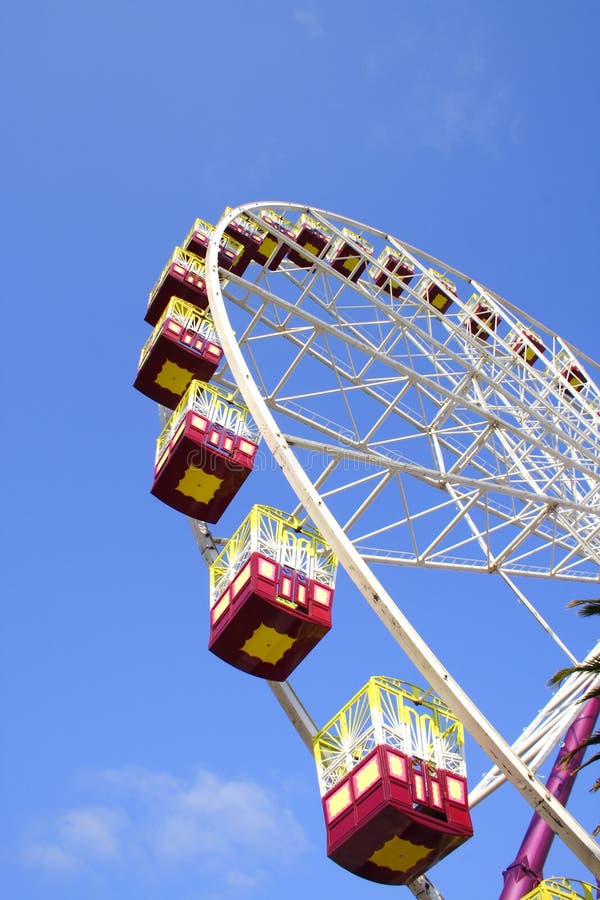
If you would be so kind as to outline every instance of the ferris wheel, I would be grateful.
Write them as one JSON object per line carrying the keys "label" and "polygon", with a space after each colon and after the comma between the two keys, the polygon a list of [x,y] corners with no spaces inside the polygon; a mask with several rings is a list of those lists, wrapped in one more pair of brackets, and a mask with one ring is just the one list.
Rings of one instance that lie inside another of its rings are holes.
{"label": "ferris wheel", "polygon": [[[203,422],[218,404],[227,403],[228,423],[240,438],[233,451],[246,467],[220,502],[220,513],[249,472],[260,434],[298,501],[290,515],[296,523],[311,522],[363,597],[430,686],[488,755],[493,767],[469,796],[473,806],[507,778],[589,869],[600,878],[600,852],[588,833],[533,775],[577,714],[576,703],[590,686],[589,676],[572,675],[511,748],[411,625],[377,573],[399,567],[497,574],[573,663],[577,660],[516,583],[521,576],[597,584],[600,579],[600,395],[597,365],[557,335],[473,279],[391,235],[336,214],[292,203],[272,202],[229,208],[212,230],[197,226],[169,264],[182,272],[176,295],[204,286],[216,334],[202,332],[213,350],[209,392],[203,389],[193,402]],[[317,726],[288,682],[277,680],[271,686],[305,744],[312,746]],[[191,486],[193,526],[200,548],[214,558],[217,553],[200,511],[213,493]],[[173,289],[151,293],[148,321],[156,326]],[[177,420],[164,434],[156,459],[159,468],[180,427]],[[204,269],[190,264],[189,251],[198,252],[203,243]],[[154,492],[168,503],[169,485]],[[327,563],[321,562],[321,582],[327,585]],[[218,470],[213,482],[221,484],[225,476]]]}

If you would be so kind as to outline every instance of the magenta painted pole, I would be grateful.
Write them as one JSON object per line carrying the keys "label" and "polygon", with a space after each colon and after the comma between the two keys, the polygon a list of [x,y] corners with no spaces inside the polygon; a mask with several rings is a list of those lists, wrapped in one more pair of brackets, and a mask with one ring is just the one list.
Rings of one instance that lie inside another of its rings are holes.
{"label": "magenta painted pole", "polygon": [[[504,886],[499,900],[518,900],[538,885],[543,879],[543,868],[555,834],[538,814],[534,814],[513,863],[503,872]],[[581,742],[592,734],[600,711],[600,698],[592,698],[586,702],[581,711],[568,730],[547,782],[547,790],[565,806],[568,799],[576,776],[575,771],[582,761],[585,750],[577,752],[568,764],[563,763],[565,756],[579,746]]]}

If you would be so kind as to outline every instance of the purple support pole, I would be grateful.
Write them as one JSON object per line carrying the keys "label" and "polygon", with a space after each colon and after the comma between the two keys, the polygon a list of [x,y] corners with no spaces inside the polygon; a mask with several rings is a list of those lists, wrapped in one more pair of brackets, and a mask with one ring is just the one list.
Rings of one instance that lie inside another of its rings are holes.
{"label": "purple support pole", "polygon": [[[543,868],[554,837],[554,833],[536,812],[532,818],[522,843],[512,864],[503,872],[504,886],[499,900],[518,900],[538,885],[543,879]],[[564,760],[566,755],[574,750],[581,742],[592,734],[600,711],[600,698],[592,698],[586,702],[581,711],[568,730],[547,782],[547,790],[565,806],[567,802],[576,776],[575,771],[582,761],[585,751],[581,750],[565,765]]]}

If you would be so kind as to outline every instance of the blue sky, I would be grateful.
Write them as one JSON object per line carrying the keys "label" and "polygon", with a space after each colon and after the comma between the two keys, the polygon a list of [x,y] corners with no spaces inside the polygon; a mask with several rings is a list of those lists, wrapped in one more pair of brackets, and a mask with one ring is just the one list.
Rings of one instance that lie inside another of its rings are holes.
{"label": "blue sky", "polygon": [[[1,11],[4,136],[2,145],[3,275],[7,326],[2,369],[9,412],[4,442],[5,600],[2,657],[2,864],[5,900],[132,898],[198,900],[319,896],[336,890],[355,900],[389,893],[328,863],[314,765],[264,685],[226,666],[207,652],[207,576],[185,520],[149,495],[157,415],[151,404],[131,388],[138,352],[148,333],[143,318],[147,293],[171,251],[196,216],[215,221],[225,206],[263,198],[311,203],[381,227],[467,271],[596,357],[599,316],[595,290],[599,228],[598,151],[598,5],[592,0],[483,3],[442,0],[312,3],[296,0],[191,4],[187,9],[157,2],[25,3]],[[564,662],[493,578],[401,570],[397,581],[407,614],[506,736],[514,738],[547,700],[546,678]],[[317,721],[325,722],[373,673],[419,679],[343,577],[336,598],[334,630],[292,679]],[[430,873],[448,900],[495,897],[530,816],[526,804],[506,787],[474,813],[475,838]],[[534,582],[526,589],[576,653],[586,653],[598,636],[563,606],[586,588]],[[572,807],[590,829],[600,817],[583,775]],[[546,873],[586,877],[577,860],[558,848]],[[277,506],[287,502],[284,485],[263,481],[256,482],[256,499]],[[231,533],[246,511],[237,507],[225,515],[217,532]],[[487,763],[473,744],[468,759],[473,783]]]}

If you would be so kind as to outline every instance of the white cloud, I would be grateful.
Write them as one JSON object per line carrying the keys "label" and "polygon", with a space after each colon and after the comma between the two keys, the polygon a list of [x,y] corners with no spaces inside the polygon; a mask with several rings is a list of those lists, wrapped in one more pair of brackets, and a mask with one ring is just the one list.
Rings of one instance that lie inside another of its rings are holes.
{"label": "white cloud", "polygon": [[106,859],[112,858],[118,855],[120,842],[120,832],[123,826],[123,817],[116,811],[110,809],[95,807],[97,808],[80,808],[67,811],[59,819],[58,830],[65,845],[87,857]]}
{"label": "white cloud", "polygon": [[306,30],[308,34],[311,38],[319,38],[323,36],[324,32],[319,16],[315,8],[310,5],[298,7],[292,13],[294,21]]}
{"label": "white cloud", "polygon": [[123,793],[135,795],[147,802],[154,803],[166,802],[179,788],[180,782],[176,777],[168,773],[157,772],[138,767],[124,767],[120,769],[105,769],[96,777],[106,786],[114,788],[118,794]]}
{"label": "white cloud", "polygon": [[82,807],[63,811],[56,816],[49,829],[51,837],[27,841],[21,856],[23,861],[36,867],[59,872],[71,872],[81,870],[90,862],[110,860],[118,856],[124,819],[119,811],[103,807]]}
{"label": "white cloud", "polygon": [[[476,41],[451,54],[437,53],[432,48],[444,45],[444,37],[433,25],[431,34],[414,33],[401,36],[393,54],[389,47],[367,46],[363,52],[362,65],[365,76],[380,87],[379,99],[374,100],[369,126],[363,131],[365,143],[374,151],[402,143],[404,147],[425,148],[447,155],[472,147],[495,157],[508,145],[519,141],[519,124],[514,114],[513,85],[505,71],[498,71],[486,56],[484,40]],[[423,54],[424,44],[432,50]]]}
{"label": "white cloud", "polygon": [[263,872],[258,872],[253,876],[236,868],[228,869],[226,876],[226,883],[237,892],[246,891],[250,890],[257,886],[262,880]]}
{"label": "white cloud", "polygon": [[85,868],[90,862],[113,859],[119,855],[121,840],[121,833],[125,824],[125,819],[119,811],[100,806],[91,806],[65,810],[58,814],[46,830],[51,833],[25,842],[21,855],[22,861],[38,868],[59,872],[73,872]]}
{"label": "white cloud", "polygon": [[273,798],[254,782],[242,780],[222,781],[212,773],[200,771],[191,785],[180,788],[173,796],[157,831],[155,847],[158,854],[174,859],[209,856],[213,860],[237,857],[240,852],[268,850],[268,854],[285,861],[295,854],[289,849],[303,847],[305,842],[300,828],[290,812],[279,807]]}
{"label": "white cloud", "polygon": [[94,780],[94,788],[111,799],[110,805],[99,806],[89,805],[63,810],[46,824],[39,835],[25,844],[21,856],[23,863],[50,871],[66,873],[92,869],[98,865],[138,865],[161,867],[164,875],[190,865],[214,879],[227,894],[247,894],[270,876],[275,868],[292,864],[307,847],[307,839],[292,812],[281,804],[280,800],[255,782],[244,779],[224,779],[209,771],[199,770],[192,779],[186,781],[169,774],[137,768],[103,771]]}
{"label": "white cloud", "polygon": [[55,844],[32,841],[25,846],[20,857],[24,863],[50,871],[59,872],[71,872],[81,869],[81,862],[73,855],[60,846]]}
{"label": "white cloud", "polygon": [[506,87],[488,85],[486,90],[457,84],[439,93],[435,99],[427,106],[423,107],[423,115],[421,119],[422,142],[434,149],[448,153],[465,144],[478,145],[493,153],[502,145],[514,141],[514,121],[510,111],[510,93]]}

